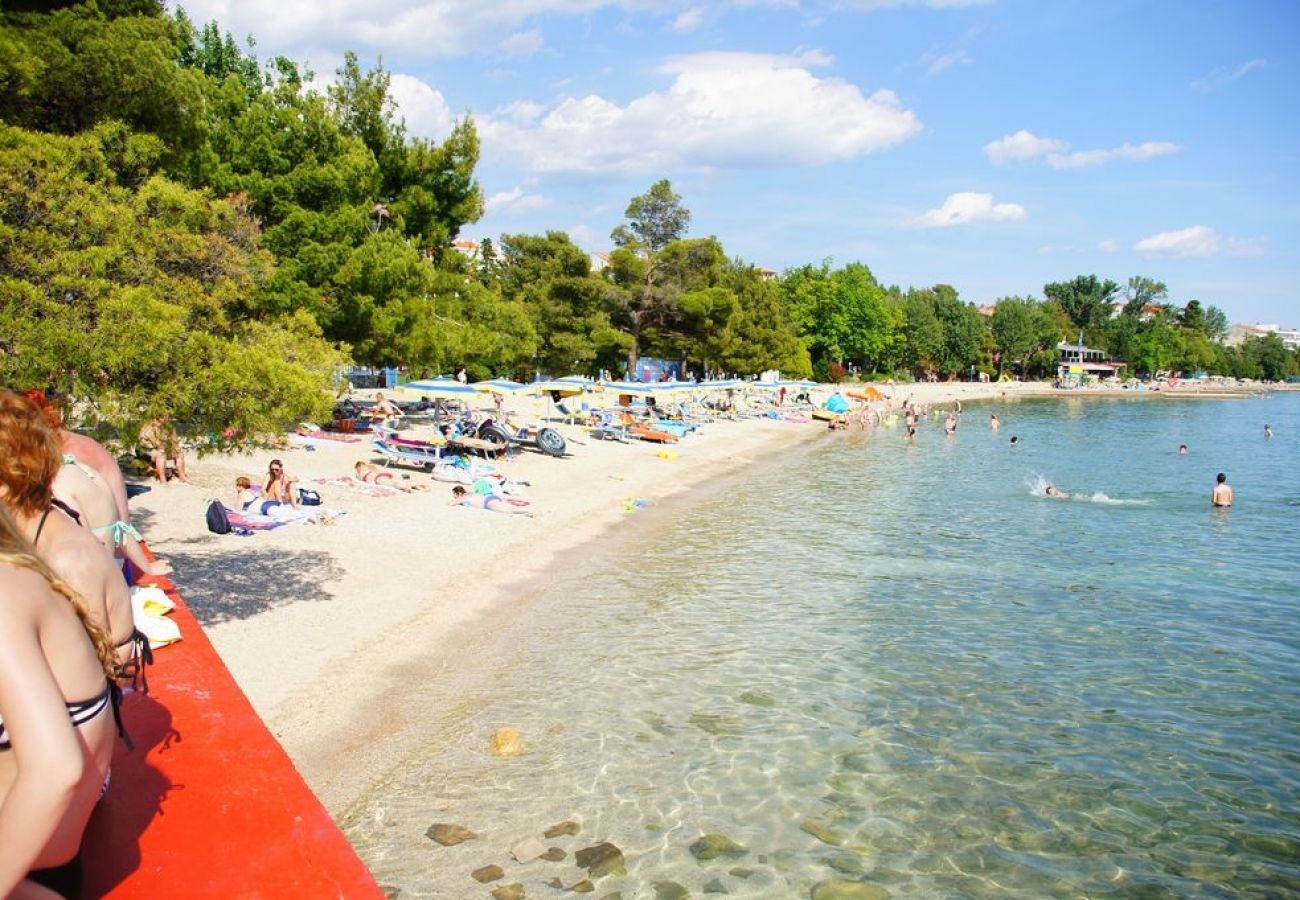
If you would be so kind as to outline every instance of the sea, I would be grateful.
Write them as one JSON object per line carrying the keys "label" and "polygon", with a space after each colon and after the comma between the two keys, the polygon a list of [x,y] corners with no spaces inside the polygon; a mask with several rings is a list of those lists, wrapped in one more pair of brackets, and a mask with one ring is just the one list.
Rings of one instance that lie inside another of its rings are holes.
{"label": "sea", "polygon": [[[954,436],[941,427],[949,405],[926,416],[911,443],[901,427],[828,434],[656,507],[630,503],[622,525],[528,584],[440,688],[439,720],[415,753],[375,785],[343,818],[345,831],[382,885],[403,897],[488,897],[510,884],[537,898],[590,889],[594,897],[667,898],[718,896],[793,898],[974,897],[1284,897],[1300,893],[1300,393],[1276,393],[1241,399],[1069,398],[965,404]],[[434,823],[461,825],[476,837],[447,847],[426,836]],[[1236,493],[1231,509],[1212,509],[1209,495],[1220,471]],[[521,753],[501,757],[489,748],[501,728],[517,732]],[[580,850],[608,843],[594,876]]]}

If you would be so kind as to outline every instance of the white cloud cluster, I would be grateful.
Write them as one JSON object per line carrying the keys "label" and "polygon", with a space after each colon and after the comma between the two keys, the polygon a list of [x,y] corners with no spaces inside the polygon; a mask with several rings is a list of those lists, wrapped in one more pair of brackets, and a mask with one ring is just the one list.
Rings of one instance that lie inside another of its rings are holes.
{"label": "white cloud cluster", "polygon": [[904,108],[895,94],[885,89],[865,96],[857,86],[838,78],[814,76],[809,67],[829,65],[833,60],[818,50],[792,56],[738,53],[710,53],[674,58],[660,69],[674,80],[666,90],[647,93],[623,105],[596,95],[567,98],[546,112],[530,120],[521,118],[518,105],[498,110],[477,120],[485,154],[518,155],[534,172],[603,174],[797,163],[816,164],[852,158],[896,145],[922,130],[915,113]]}
{"label": "white cloud cluster", "polygon": [[1144,142],[1140,144],[1125,143],[1118,147],[1085,151],[1070,151],[1069,143],[1060,139],[1041,137],[1023,129],[985,145],[984,150],[989,160],[997,166],[1016,161],[1045,158],[1048,164],[1055,169],[1078,168],[1101,165],[1117,160],[1142,161],[1179,152],[1182,148],[1173,142]]}
{"label": "white cloud cluster", "polygon": [[544,195],[527,193],[523,186],[517,186],[511,190],[496,193],[486,199],[485,208],[487,213],[503,213],[509,215],[520,215],[540,211],[549,205],[548,199]]}
{"label": "white cloud cluster", "polygon": [[398,108],[398,115],[406,121],[408,134],[418,137],[440,140],[449,134],[455,118],[441,93],[420,79],[401,73],[391,73],[390,93]]}
{"label": "white cloud cluster", "polygon": [[1211,226],[1197,225],[1177,230],[1158,233],[1138,241],[1133,249],[1153,257],[1210,257],[1222,252],[1226,255],[1238,257],[1256,257],[1266,255],[1270,243],[1264,238],[1243,239],[1232,237],[1222,238]]}
{"label": "white cloud cluster", "polygon": [[927,228],[951,227],[978,221],[1016,221],[1025,219],[1028,214],[1024,207],[1015,203],[995,203],[990,193],[960,192],[949,195],[941,206],[926,212],[913,221],[917,226]]}
{"label": "white cloud cluster", "polygon": [[931,51],[922,55],[921,60],[922,65],[926,66],[927,72],[932,76],[937,75],[948,69],[958,66],[971,64],[973,60],[964,49],[958,49],[950,52],[941,54]]}

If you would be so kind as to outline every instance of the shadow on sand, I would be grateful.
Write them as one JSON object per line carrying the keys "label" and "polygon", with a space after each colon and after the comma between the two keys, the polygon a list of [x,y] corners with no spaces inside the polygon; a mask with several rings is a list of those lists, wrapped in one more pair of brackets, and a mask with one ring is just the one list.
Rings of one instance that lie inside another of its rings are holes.
{"label": "shadow on sand", "polygon": [[323,586],[344,577],[345,572],[327,553],[308,550],[287,550],[282,547],[253,548],[246,543],[256,538],[226,538],[243,542],[237,553],[190,555],[174,543],[165,555],[175,568],[172,580],[199,622],[205,626],[249,618],[266,611],[300,601],[314,601],[328,597]]}

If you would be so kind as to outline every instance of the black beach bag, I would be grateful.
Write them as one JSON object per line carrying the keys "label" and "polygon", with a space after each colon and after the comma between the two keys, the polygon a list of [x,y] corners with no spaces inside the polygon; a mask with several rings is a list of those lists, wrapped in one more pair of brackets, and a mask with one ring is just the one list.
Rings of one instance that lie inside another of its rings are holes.
{"label": "black beach bag", "polygon": [[308,489],[298,488],[299,503],[304,506],[316,506],[321,505],[321,498],[318,492]]}
{"label": "black beach bag", "polygon": [[209,531],[218,534],[229,534],[232,530],[225,508],[220,500],[212,500],[207,508],[205,516]]}

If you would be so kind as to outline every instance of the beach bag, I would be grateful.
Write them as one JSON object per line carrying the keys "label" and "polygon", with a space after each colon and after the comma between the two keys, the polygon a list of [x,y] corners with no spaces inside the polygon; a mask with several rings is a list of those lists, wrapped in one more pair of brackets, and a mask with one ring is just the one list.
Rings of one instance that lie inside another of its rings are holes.
{"label": "beach bag", "polygon": [[212,500],[209,505],[205,514],[207,526],[210,532],[218,534],[227,534],[231,532],[232,528],[226,513],[225,507],[220,500]]}
{"label": "beach bag", "polygon": [[309,489],[299,488],[298,491],[299,503],[304,506],[317,506],[321,505],[321,498],[318,492]]}

